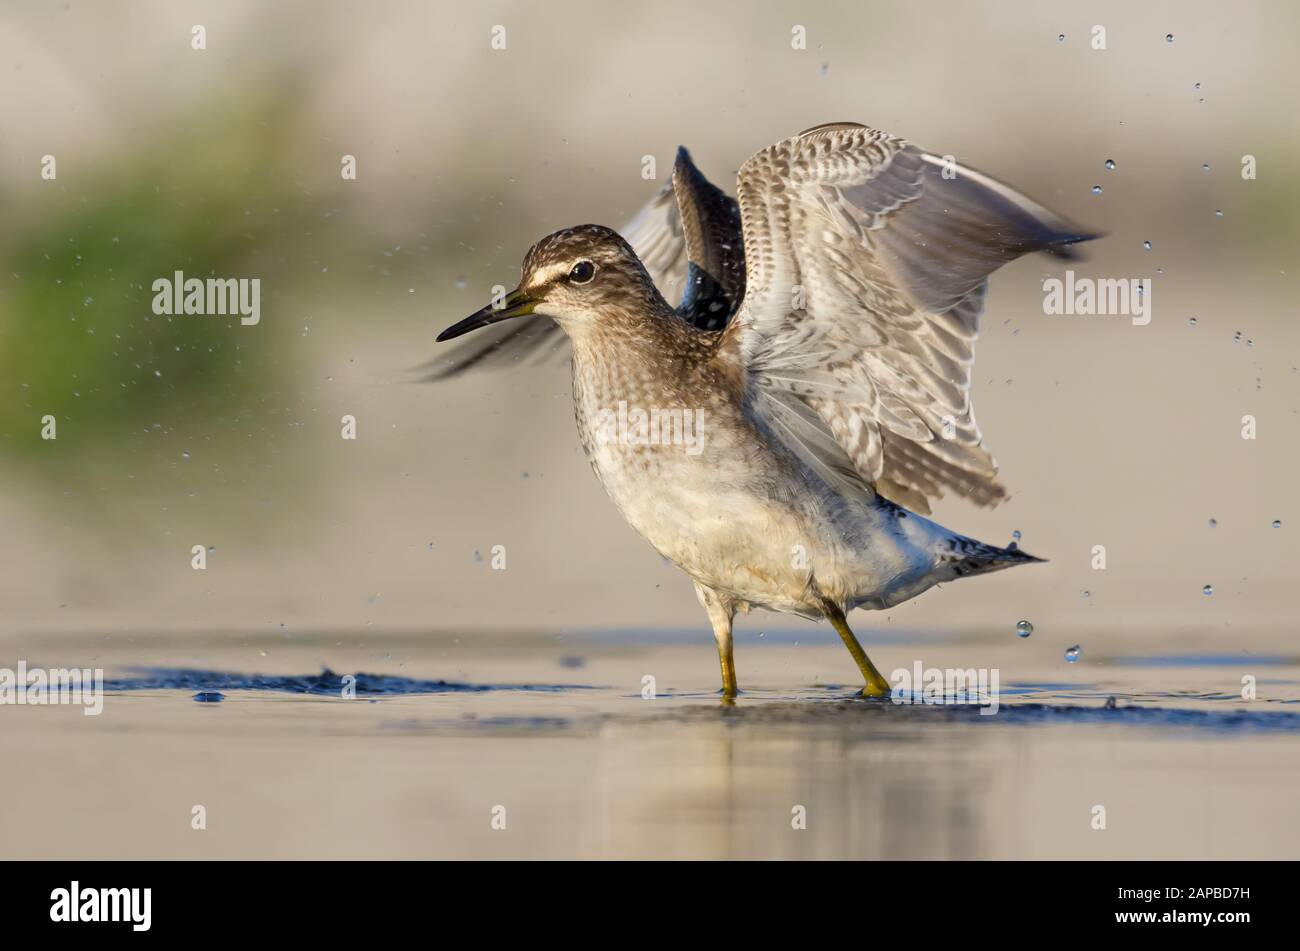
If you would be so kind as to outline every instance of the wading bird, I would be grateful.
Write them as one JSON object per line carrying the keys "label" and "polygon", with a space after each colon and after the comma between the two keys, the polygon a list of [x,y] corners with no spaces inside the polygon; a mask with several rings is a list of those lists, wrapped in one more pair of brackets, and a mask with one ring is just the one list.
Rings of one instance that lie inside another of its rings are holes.
{"label": "wading bird", "polygon": [[[1039,250],[1069,259],[1073,243],[1093,238],[1014,190],[980,173],[863,125],[834,122],[762,149],[739,169],[736,201],[705,181],[682,150],[671,181],[621,234],[588,224],[551,233],[526,252],[518,289],[440,333],[442,342],[490,325],[492,338],[453,356],[433,377],[562,345],[561,330],[572,346],[573,393],[580,440],[594,471],[620,511],[655,549],[691,576],[716,638],[726,699],[738,692],[731,638],[734,613],[758,607],[831,622],[866,680],[863,696],[887,696],[890,686],[865,653],[845,620],[855,606],[883,610],[942,582],[1041,559],[962,536],[922,516],[945,489],[990,506],[1006,496],[974,419],[969,393],[974,344],[991,272],[1021,255]],[[690,449],[645,423],[689,414],[701,424]],[[625,421],[625,406],[641,410],[637,426],[610,425],[616,407]],[[664,297],[681,294],[676,309]]]}

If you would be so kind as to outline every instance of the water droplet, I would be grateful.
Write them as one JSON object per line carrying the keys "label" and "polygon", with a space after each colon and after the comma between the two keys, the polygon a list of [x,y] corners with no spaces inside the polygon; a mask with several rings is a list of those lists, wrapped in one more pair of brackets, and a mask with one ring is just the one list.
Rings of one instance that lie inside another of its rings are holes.
{"label": "water droplet", "polygon": [[1174,36],[1172,33],[1167,33],[1165,38],[1166,43],[1172,43],[1174,40]]}
{"label": "water droplet", "polygon": [[160,378],[162,375],[160,371],[155,369],[154,374],[155,378]]}
{"label": "water droplet", "polygon": [[1211,529],[1217,527],[1217,519],[1212,517],[1208,521],[1208,525]]}
{"label": "water droplet", "polygon": [[1085,590],[1081,593],[1084,599],[1090,599],[1091,595],[1090,591]]}
{"label": "water droplet", "polygon": [[1203,172],[1210,172],[1210,165],[1207,163],[1203,163],[1201,167]]}
{"label": "water droplet", "polygon": [[1017,542],[1022,538],[1022,533],[1018,530],[1014,530],[1012,533],[1012,539]]}
{"label": "water droplet", "polygon": [[1222,218],[1225,214],[1221,211],[1223,210],[1216,209],[1215,214],[1216,217]]}
{"label": "water droplet", "polygon": [[1201,88],[1201,83],[1197,81],[1194,85],[1194,89],[1196,90],[1200,90]]}
{"label": "water droplet", "polygon": [[1098,184],[1094,184],[1091,189],[1092,194],[1096,195],[1100,195],[1102,192],[1102,187]]}
{"label": "water droplet", "polygon": [[1057,38],[1059,43],[1060,42],[1064,42],[1066,36],[1064,33],[1060,33]]}
{"label": "water droplet", "polygon": [[830,67],[829,63],[823,63],[821,67],[821,75],[828,75]]}
{"label": "water droplet", "polygon": [[183,459],[187,459],[187,460],[191,458],[191,454],[187,451],[183,451],[181,455]]}
{"label": "water droplet", "polygon": [[1237,330],[1234,334],[1232,339],[1234,343],[1240,342],[1243,333]]}
{"label": "water droplet", "polygon": [[1073,663],[1077,661],[1081,655],[1081,649],[1079,645],[1073,645],[1066,650],[1064,656],[1065,660],[1070,663]]}
{"label": "water droplet", "polygon": [[1152,243],[1148,240],[1143,242],[1143,246],[1145,250],[1150,251],[1152,248]]}
{"label": "water droplet", "polygon": [[458,275],[456,279],[456,287],[459,289],[464,289],[467,285],[467,280],[464,275]]}
{"label": "water droplet", "polygon": [[1213,587],[1209,584],[1205,584],[1202,590],[1203,595],[1208,597],[1213,595]]}
{"label": "water droplet", "polygon": [[1197,318],[1191,316],[1188,321],[1189,326],[1195,327],[1197,324]]}
{"label": "water droplet", "polygon": [[1271,527],[1275,529],[1279,529],[1283,526],[1281,520],[1275,520],[1271,523]]}
{"label": "water droplet", "polygon": [[1033,632],[1033,624],[1027,620],[1020,620],[1016,626],[1016,632],[1019,637],[1026,638],[1030,636]]}
{"label": "water droplet", "polygon": [[1104,163],[1104,167],[1108,170],[1113,170],[1116,168],[1116,164],[1113,159],[1107,159]]}
{"label": "water droplet", "polygon": [[192,699],[197,702],[204,703],[218,703],[224,700],[225,696],[221,693],[216,691],[202,691],[195,694]]}

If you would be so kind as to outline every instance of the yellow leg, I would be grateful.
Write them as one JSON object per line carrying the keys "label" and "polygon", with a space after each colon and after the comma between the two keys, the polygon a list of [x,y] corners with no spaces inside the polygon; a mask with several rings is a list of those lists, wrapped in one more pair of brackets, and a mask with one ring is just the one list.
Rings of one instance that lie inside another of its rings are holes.
{"label": "yellow leg", "polygon": [[861,692],[862,696],[876,698],[889,696],[891,692],[891,685],[880,673],[865,652],[850,628],[842,611],[830,601],[823,601],[823,613],[839,634],[856,663],[866,683]]}
{"label": "yellow leg", "polygon": [[718,651],[723,686],[722,690],[724,702],[732,703],[738,692],[738,686],[733,654],[732,623],[735,609],[732,603],[714,591],[701,585],[697,581],[696,586],[697,596],[708,614],[713,628]]}
{"label": "yellow leg", "polygon": [[730,632],[727,634],[725,645],[720,638],[718,644],[719,659],[723,684],[723,693],[724,699],[733,699],[737,694],[738,690]]}

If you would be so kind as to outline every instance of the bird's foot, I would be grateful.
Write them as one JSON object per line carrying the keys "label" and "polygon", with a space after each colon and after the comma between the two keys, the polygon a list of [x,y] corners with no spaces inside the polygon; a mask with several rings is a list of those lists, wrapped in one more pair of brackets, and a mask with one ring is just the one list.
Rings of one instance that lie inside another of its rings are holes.
{"label": "bird's foot", "polygon": [[892,692],[889,683],[882,678],[869,681],[860,691],[859,696],[868,699],[882,699],[890,697]]}

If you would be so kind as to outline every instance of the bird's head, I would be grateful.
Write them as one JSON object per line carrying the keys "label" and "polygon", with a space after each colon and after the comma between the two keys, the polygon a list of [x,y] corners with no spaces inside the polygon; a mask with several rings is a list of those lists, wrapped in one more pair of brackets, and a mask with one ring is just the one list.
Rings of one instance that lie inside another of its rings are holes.
{"label": "bird's head", "polygon": [[440,342],[450,340],[476,329],[516,317],[535,315],[553,318],[571,337],[614,313],[633,315],[666,306],[635,252],[617,232],[599,225],[585,225],[554,232],[536,243],[525,255],[519,287],[445,330],[436,338]]}

